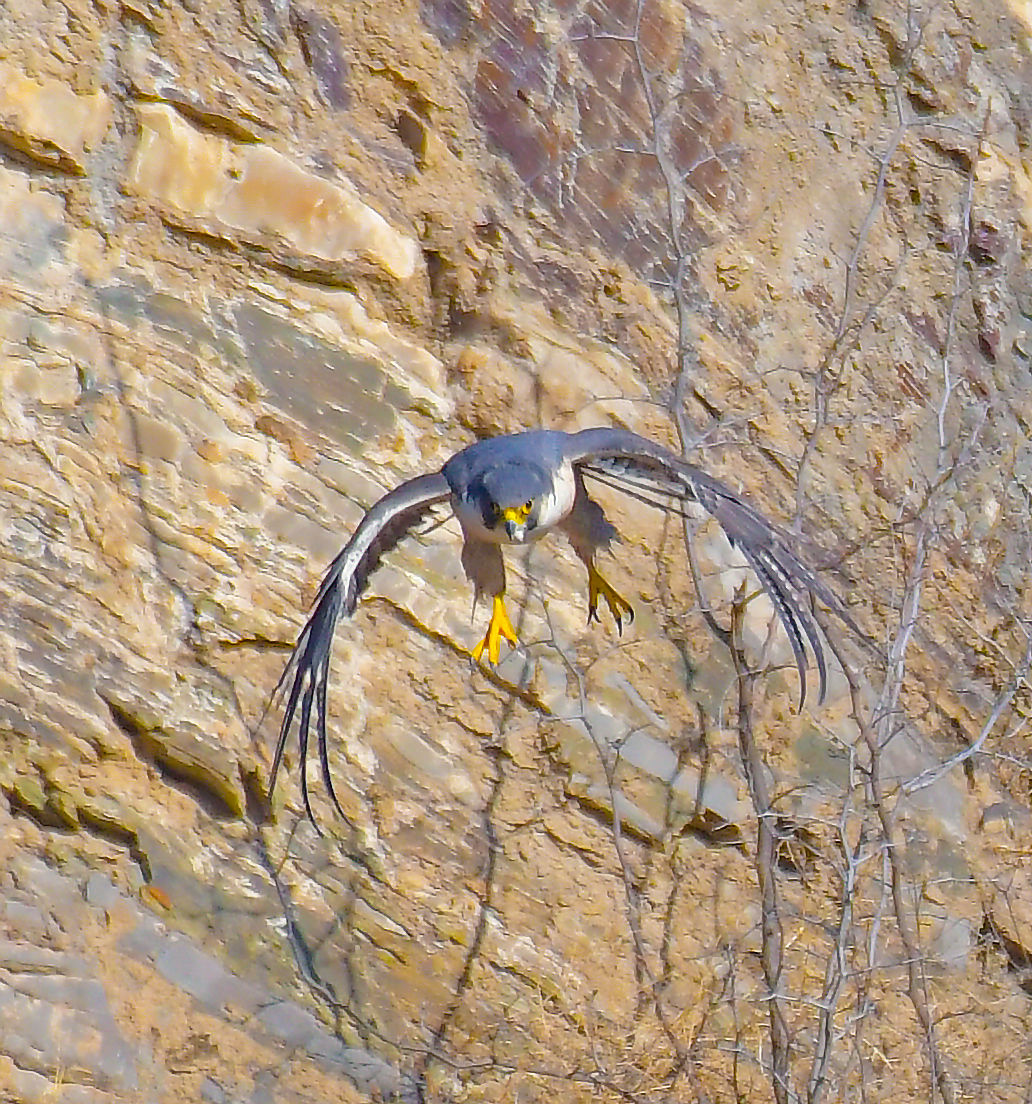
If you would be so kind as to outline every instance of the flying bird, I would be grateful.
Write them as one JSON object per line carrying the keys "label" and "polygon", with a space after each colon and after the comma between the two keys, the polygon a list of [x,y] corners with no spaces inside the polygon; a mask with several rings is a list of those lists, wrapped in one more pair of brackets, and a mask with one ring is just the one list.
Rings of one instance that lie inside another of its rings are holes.
{"label": "flying bird", "polygon": [[720,481],[651,440],[622,429],[599,427],[572,433],[541,429],[481,440],[454,454],[439,471],[411,478],[385,495],[368,511],[327,572],[272,699],[287,696],[268,789],[273,793],[294,720],[297,716],[302,791],[306,813],[315,826],[308,781],[308,749],[314,709],[318,751],[324,785],[337,811],[347,819],[334,791],[327,752],[327,691],[332,640],[339,617],[351,614],[380,558],[445,502],[450,505],[463,533],[461,562],[478,598],[491,597],[491,614],[486,633],[471,653],[474,661],[499,662],[502,639],[519,644],[505,605],[503,547],[534,542],[555,529],[563,533],[587,570],[589,622],[598,619],[600,601],[606,604],[618,627],[634,617],[631,604],[598,572],[594,558],[618,533],[586,489],[585,478],[598,481],[665,511],[684,512],[680,503],[694,502],[714,518],[754,570],[788,635],[800,677],[800,707],[805,702],[808,642],[817,664],[822,700],[828,675],[821,638],[807,605],[811,594],[842,615],[841,603],[792,550],[795,542]]}

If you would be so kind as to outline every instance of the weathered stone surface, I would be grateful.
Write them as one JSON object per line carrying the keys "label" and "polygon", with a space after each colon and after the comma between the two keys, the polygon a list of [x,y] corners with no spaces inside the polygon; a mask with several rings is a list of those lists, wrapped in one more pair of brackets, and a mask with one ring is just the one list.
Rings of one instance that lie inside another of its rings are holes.
{"label": "weathered stone surface", "polygon": [[43,164],[79,174],[85,174],[87,155],[100,144],[111,122],[112,110],[110,99],[99,89],[87,94],[75,92],[63,82],[51,79],[35,80],[8,63],[0,63],[0,145],[6,145]]}
{"label": "weathered stone surface", "polygon": [[[58,1100],[74,1104],[100,1104],[126,1099],[191,1099],[204,1078],[201,1070],[227,1046],[235,1049],[242,1073],[248,1061],[267,1065],[271,1053],[282,1046],[306,1055],[342,1100],[358,1099],[350,1085],[405,1099],[405,1079],[369,1052],[343,1046],[304,1010],[236,977],[198,944],[172,931],[97,871],[82,882],[85,870],[63,873],[23,854],[10,862],[4,879],[0,945],[0,1035],[4,1051],[0,1067],[0,1091],[18,1100]],[[269,1070],[267,1092],[297,1092],[295,1074]],[[241,1083],[220,1070],[221,1086],[237,1098],[255,1074],[254,1066]],[[130,984],[149,996],[150,1014],[126,1000]],[[16,852],[10,844],[22,834],[5,816],[8,856]]]}
{"label": "weathered stone surface", "polygon": [[[1030,1075],[1029,702],[1025,654],[1030,598],[1030,73],[1025,16],[976,6],[729,4],[414,1],[1,4],[0,257],[0,1095],[42,1101],[773,1099],[771,1010],[785,1015],[789,1086],[800,1099],[928,1100],[931,1043],[955,1099],[1026,1101]],[[265,789],[278,713],[262,714],[322,573],[368,505],[403,478],[432,468],[472,438],[540,423],[568,428],[621,423],[679,448],[782,520],[870,639],[830,626],[855,683],[832,661],[827,701],[800,709],[790,647],[758,600],[744,614],[745,655],[762,673],[744,715],[732,654],[700,614],[700,597],[721,626],[750,573],[714,526],[689,518],[696,564],[689,568],[683,519],[599,490],[623,538],[599,564],[637,609],[633,626],[585,626],[584,568],[559,539],[510,558],[509,601],[524,644],[491,672],[467,663],[484,611],[472,619],[453,520],[392,551],[335,644],[330,691],[330,766],[348,821],[334,820],[316,769],[310,778],[324,837],[304,822],[293,768],[268,805]],[[940,764],[982,736],[979,753],[945,771]],[[758,778],[772,788],[770,810],[751,796]],[[766,868],[757,840],[772,827]]]}
{"label": "weathered stone surface", "polygon": [[215,235],[293,252],[301,264],[324,262],[338,266],[339,272],[356,255],[371,261],[399,280],[413,275],[419,259],[417,242],[393,229],[383,217],[366,205],[348,185],[334,184],[304,170],[276,151],[256,144],[233,143],[221,137],[205,134],[185,122],[171,107],[163,104],[138,105],[139,139],[126,182],[127,188],[160,207],[168,218]]}

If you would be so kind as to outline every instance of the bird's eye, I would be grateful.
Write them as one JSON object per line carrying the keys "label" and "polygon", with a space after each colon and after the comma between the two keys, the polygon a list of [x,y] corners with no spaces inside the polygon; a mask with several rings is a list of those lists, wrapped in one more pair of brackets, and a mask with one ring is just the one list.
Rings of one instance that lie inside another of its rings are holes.
{"label": "bird's eye", "polygon": [[523,512],[528,515],[531,510],[532,506],[532,501],[526,501],[523,506]]}

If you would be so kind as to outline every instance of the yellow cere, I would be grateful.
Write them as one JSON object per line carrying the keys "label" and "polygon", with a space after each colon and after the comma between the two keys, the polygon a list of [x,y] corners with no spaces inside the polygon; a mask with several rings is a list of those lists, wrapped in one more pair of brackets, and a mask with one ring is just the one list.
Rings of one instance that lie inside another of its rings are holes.
{"label": "yellow cere", "polygon": [[505,521],[510,521],[519,523],[525,521],[532,507],[532,502],[529,501],[518,507],[507,507],[502,512],[502,516]]}

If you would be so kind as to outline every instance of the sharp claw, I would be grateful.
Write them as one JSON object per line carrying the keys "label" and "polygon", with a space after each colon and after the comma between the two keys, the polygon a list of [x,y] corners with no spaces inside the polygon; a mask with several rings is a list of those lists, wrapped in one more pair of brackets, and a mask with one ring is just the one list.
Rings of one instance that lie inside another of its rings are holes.
{"label": "sharp claw", "polygon": [[493,665],[497,665],[500,659],[500,641],[503,636],[515,647],[519,642],[504,605],[504,594],[496,594],[493,599],[492,614],[486,635],[471,652],[471,659],[475,662],[480,662],[486,647],[489,662]]}
{"label": "sharp claw", "polygon": [[604,599],[613,617],[619,633],[622,637],[622,629],[625,617],[629,625],[634,619],[633,607],[590,565],[589,570],[589,593],[588,624],[592,621],[600,621],[598,610],[599,598]]}

